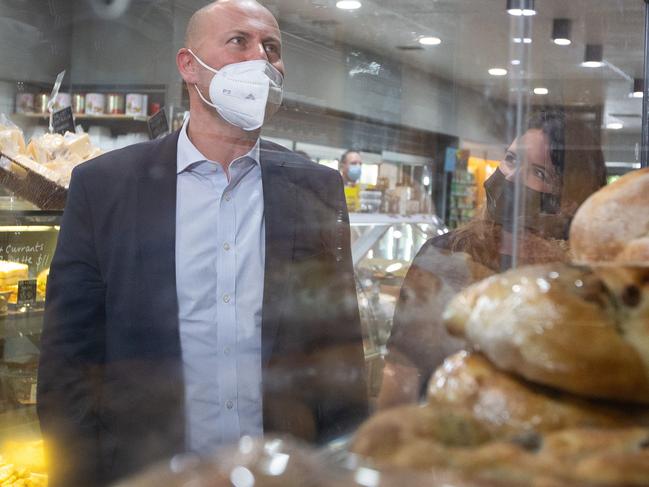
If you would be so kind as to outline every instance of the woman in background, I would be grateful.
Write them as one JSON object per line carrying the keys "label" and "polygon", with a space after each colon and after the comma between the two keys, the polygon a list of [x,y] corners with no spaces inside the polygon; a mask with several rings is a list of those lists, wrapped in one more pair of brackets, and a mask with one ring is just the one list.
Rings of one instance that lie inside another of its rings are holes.
{"label": "woman in background", "polygon": [[[518,265],[536,264],[568,260],[567,238],[570,221],[580,204],[592,193],[604,185],[606,173],[602,152],[591,130],[578,120],[568,120],[561,112],[545,111],[532,115],[525,132],[508,147],[498,169],[484,183],[487,201],[478,218],[446,234],[431,239],[420,249],[405,278],[395,312],[394,320],[378,403],[379,408],[417,400],[432,373],[446,357],[464,348],[464,342],[448,334],[440,320],[446,304],[454,294],[474,282],[512,267],[515,245]],[[521,181],[518,215],[514,211],[515,181]]]}

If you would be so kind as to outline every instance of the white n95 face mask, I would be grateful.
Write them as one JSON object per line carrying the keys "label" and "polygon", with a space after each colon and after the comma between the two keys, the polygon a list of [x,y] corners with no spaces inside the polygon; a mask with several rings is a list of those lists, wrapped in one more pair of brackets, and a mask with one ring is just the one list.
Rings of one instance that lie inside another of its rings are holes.
{"label": "white n95 face mask", "polygon": [[201,59],[188,49],[188,50],[204,68],[214,73],[209,86],[209,96],[211,101],[207,101],[195,83],[194,86],[203,102],[216,109],[220,116],[229,123],[248,131],[256,130],[262,126],[265,120],[277,112],[282,101],[283,76],[275,67],[265,60],[254,60],[231,64],[217,70],[205,64]]}

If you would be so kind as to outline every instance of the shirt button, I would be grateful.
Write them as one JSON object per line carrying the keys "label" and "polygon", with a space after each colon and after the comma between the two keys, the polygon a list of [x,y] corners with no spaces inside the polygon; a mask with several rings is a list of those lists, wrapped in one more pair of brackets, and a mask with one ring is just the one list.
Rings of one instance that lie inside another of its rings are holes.
{"label": "shirt button", "polygon": [[226,403],[227,410],[228,409],[232,409],[234,405],[233,401],[232,400],[228,400]]}
{"label": "shirt button", "polygon": [[223,246],[223,247],[225,251],[229,251],[231,247],[230,246],[228,243],[224,243]]}
{"label": "shirt button", "polygon": [[225,195],[225,199],[226,201],[230,201],[231,200],[231,196],[230,193],[226,193]]}
{"label": "shirt button", "polygon": [[225,303],[229,303],[230,301],[230,296],[226,294],[226,295],[223,296],[223,300]]}
{"label": "shirt button", "polygon": [[229,356],[231,351],[232,350],[228,347],[227,346],[224,350],[224,354],[227,356]]}

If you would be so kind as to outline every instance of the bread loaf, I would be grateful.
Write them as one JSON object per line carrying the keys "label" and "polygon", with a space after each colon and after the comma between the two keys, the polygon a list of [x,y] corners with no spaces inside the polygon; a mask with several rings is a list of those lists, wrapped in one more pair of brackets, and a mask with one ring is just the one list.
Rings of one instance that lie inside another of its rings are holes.
{"label": "bread loaf", "polygon": [[575,261],[585,263],[617,261],[649,264],[649,168],[644,168],[626,174],[612,184],[604,187],[589,197],[581,206],[576,213],[570,228],[570,243],[572,256]]}
{"label": "bread loaf", "polygon": [[591,268],[562,264],[550,264],[538,266],[523,267],[489,278],[467,288],[452,300],[444,314],[445,324],[451,333],[464,337],[470,345],[481,350],[498,368],[518,375],[528,380],[589,398],[649,403],[649,267],[603,265]]}

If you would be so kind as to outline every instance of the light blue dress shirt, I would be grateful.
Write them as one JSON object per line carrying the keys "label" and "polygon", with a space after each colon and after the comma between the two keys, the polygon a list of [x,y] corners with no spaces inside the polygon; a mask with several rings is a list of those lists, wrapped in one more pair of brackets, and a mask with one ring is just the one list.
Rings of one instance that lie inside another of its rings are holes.
{"label": "light blue dress shirt", "polygon": [[187,450],[206,455],[219,446],[237,441],[243,435],[260,436],[263,431],[261,376],[261,319],[264,283],[265,235],[263,193],[259,153],[259,141],[249,153],[233,161],[229,167],[229,178],[219,163],[207,160],[188,138],[186,120],[180,133],[177,148],[176,279],[179,310],[179,326],[184,374]]}

